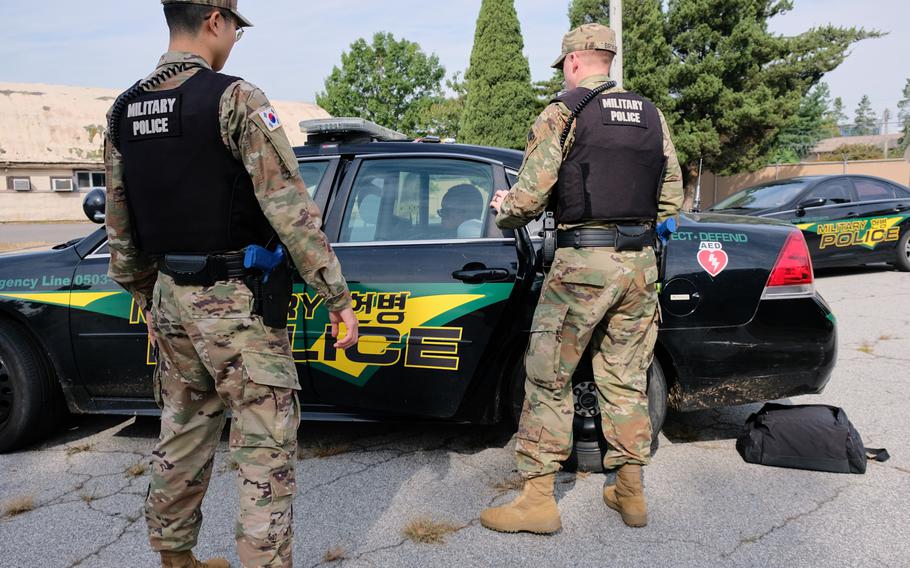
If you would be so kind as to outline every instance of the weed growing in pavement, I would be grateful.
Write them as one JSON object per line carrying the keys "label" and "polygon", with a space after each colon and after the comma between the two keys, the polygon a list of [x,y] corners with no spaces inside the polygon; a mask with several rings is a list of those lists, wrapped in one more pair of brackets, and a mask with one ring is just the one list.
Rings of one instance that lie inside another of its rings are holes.
{"label": "weed growing in pavement", "polygon": [[321,442],[310,448],[300,448],[298,452],[298,459],[320,458],[321,459],[344,454],[350,451],[351,446],[347,444],[333,444]]}
{"label": "weed growing in pavement", "polygon": [[322,562],[329,563],[343,560],[347,558],[347,554],[344,548],[336,546],[326,551],[325,555]]}
{"label": "weed growing in pavement", "polygon": [[137,478],[143,476],[147,471],[147,464],[143,462],[139,462],[126,470],[127,477],[133,478]]}
{"label": "weed growing in pavement", "polygon": [[402,532],[403,536],[416,543],[429,544],[445,544],[445,540],[446,536],[464,528],[464,526],[444,521],[439,522],[423,517],[411,520],[404,528]]}
{"label": "weed growing in pavement", "polygon": [[96,498],[94,494],[84,493],[80,495],[81,500],[86,503],[92,503]]}
{"label": "weed growing in pavement", "polygon": [[29,496],[19,497],[4,502],[2,506],[2,514],[0,514],[1,518],[14,517],[35,509],[35,503],[33,498]]}
{"label": "weed growing in pavement", "polygon": [[493,484],[493,488],[498,491],[503,491],[501,492],[516,490],[520,490],[523,486],[523,478],[519,475],[510,475]]}
{"label": "weed growing in pavement", "polygon": [[588,478],[591,474],[591,472],[589,471],[577,471],[576,474],[576,478],[579,479],[584,479]]}
{"label": "weed growing in pavement", "polygon": [[94,448],[94,444],[90,443],[83,444],[72,446],[67,447],[66,454],[68,457],[71,456],[92,451]]}
{"label": "weed growing in pavement", "polygon": [[895,339],[897,339],[896,337],[886,334],[881,334],[878,339],[881,341],[887,341]]}
{"label": "weed growing in pavement", "polygon": [[867,341],[863,341],[861,345],[856,349],[859,351],[868,354],[874,354],[874,346]]}

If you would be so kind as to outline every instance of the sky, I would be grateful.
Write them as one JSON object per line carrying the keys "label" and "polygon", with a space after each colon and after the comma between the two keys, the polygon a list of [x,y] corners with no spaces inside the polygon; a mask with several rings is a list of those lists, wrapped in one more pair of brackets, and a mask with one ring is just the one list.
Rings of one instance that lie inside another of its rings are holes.
{"label": "sky", "polygon": [[[312,101],[343,52],[356,39],[370,37],[379,30],[419,43],[425,51],[435,53],[450,75],[468,67],[476,20],[482,0],[337,0],[318,2],[310,0],[240,0],[240,12],[255,24],[236,47],[225,72],[247,78],[274,99]],[[158,0],[46,0],[27,2],[0,0],[0,19],[4,24],[4,37],[0,45],[0,82],[47,83],[124,89],[151,71],[167,45],[167,32]],[[825,77],[833,96],[842,96],[850,119],[862,95],[867,94],[878,117],[887,106],[893,115],[910,72],[910,0],[794,0],[796,9],[771,21],[773,32],[790,35],[821,25],[859,26],[890,33],[887,37],[857,43],[845,63]],[[515,0],[533,80],[550,78],[549,66],[559,52],[561,37],[568,27],[567,12],[569,0]]]}

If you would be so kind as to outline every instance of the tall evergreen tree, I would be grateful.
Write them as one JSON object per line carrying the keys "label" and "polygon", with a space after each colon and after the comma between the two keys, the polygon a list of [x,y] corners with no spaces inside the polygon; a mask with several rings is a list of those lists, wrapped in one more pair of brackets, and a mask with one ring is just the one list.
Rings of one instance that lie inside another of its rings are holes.
{"label": "tall evergreen tree", "polygon": [[833,102],[827,118],[829,123],[833,126],[830,136],[834,137],[841,136],[841,127],[847,124],[848,118],[845,112],[845,107],[841,97],[836,97]]}
{"label": "tall evergreen tree", "polygon": [[524,148],[528,129],[533,119],[535,100],[528,61],[523,52],[524,45],[519,21],[512,0],[483,0],[477,22],[474,42],[469,68],[466,74],[467,92],[460,130],[462,140],[467,143],[515,148]]}
{"label": "tall evergreen tree", "polygon": [[898,128],[902,131],[902,138],[900,144],[900,149],[905,150],[910,144],[910,79],[907,79],[905,86],[902,92],[902,98],[897,106],[898,110],[897,119],[899,124]]}
{"label": "tall evergreen tree", "polygon": [[415,133],[421,113],[431,99],[441,96],[441,82],[445,75],[445,71],[435,54],[425,55],[418,44],[404,39],[396,40],[392,34],[380,32],[375,34],[370,45],[363,39],[359,39],[351,44],[349,51],[342,54],[341,67],[334,67],[329,77],[325,81],[325,91],[317,94],[317,104],[334,116],[354,116],[373,121],[381,125],[410,134]]}
{"label": "tall evergreen tree", "polygon": [[772,161],[780,163],[797,163],[811,152],[812,148],[831,130],[826,118],[830,101],[830,90],[826,83],[821,82],[803,98],[797,113],[780,132],[776,149],[772,156]]}
{"label": "tall evergreen tree", "polygon": [[863,95],[859,103],[855,112],[854,125],[854,135],[860,136],[865,135],[873,135],[878,132],[877,117],[871,107],[871,103],[867,95]]}

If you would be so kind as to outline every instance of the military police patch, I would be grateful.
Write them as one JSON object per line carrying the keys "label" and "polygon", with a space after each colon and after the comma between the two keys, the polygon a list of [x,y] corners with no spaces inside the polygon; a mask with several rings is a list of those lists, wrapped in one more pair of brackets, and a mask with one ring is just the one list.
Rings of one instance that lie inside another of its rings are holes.
{"label": "military police patch", "polygon": [[276,130],[282,126],[281,122],[276,113],[273,107],[269,107],[259,112],[259,116],[270,132]]}

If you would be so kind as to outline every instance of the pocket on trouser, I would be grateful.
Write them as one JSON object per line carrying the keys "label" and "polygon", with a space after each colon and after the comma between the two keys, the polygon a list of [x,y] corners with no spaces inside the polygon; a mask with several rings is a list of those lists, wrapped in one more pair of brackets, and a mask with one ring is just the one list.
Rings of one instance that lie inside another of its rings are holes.
{"label": "pocket on trouser", "polygon": [[291,456],[287,463],[279,465],[265,465],[259,462],[274,462],[263,449],[257,452],[237,454],[239,474],[240,512],[236,529],[237,538],[244,537],[258,541],[260,546],[266,543],[278,544],[290,538],[292,529],[293,502],[296,491],[296,480],[294,462],[295,457]]}
{"label": "pocket on trouser", "polygon": [[242,439],[239,445],[246,447],[272,447],[281,448],[292,443],[296,446],[296,437],[299,424],[299,407],[296,390],[300,390],[299,380],[293,358],[282,354],[245,350],[241,350],[243,380],[242,397],[237,409],[238,419],[238,426]]}
{"label": "pocket on trouser", "polygon": [[548,389],[555,389],[557,385],[561,346],[561,333],[568,310],[568,305],[546,304],[538,304],[534,314],[529,343],[525,361],[528,380],[535,384]]}

